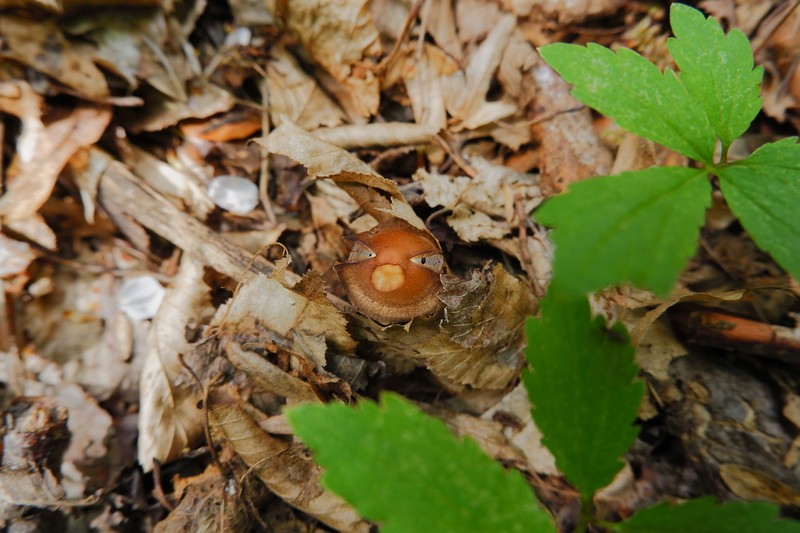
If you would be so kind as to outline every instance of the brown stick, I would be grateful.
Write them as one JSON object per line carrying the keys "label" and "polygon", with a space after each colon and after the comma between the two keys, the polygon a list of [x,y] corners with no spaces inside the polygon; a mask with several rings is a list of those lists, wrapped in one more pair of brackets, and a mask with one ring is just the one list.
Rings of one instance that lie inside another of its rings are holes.
{"label": "brown stick", "polygon": [[[183,212],[157,193],[147,190],[133,174],[119,162],[112,162],[101,179],[99,194],[101,204],[113,215],[127,215],[137,222],[175,245],[193,258],[217,271],[234,279],[240,279],[246,270],[258,274],[268,274],[274,269],[274,265],[260,256],[253,259],[250,254],[222,237],[193,217]],[[287,276],[292,282],[300,278],[287,271]]]}
{"label": "brown stick", "polygon": [[745,318],[707,309],[693,309],[687,312],[678,312],[672,315],[673,322],[687,342],[721,348],[748,352],[789,362],[796,364],[800,364],[800,331],[786,327],[759,322]]}

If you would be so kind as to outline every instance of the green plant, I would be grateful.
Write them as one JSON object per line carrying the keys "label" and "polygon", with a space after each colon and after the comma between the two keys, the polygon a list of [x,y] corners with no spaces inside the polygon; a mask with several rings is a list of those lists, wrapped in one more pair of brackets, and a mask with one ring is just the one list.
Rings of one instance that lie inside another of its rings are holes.
{"label": "green plant", "polygon": [[[670,18],[675,36],[668,44],[681,72],[662,71],[631,50],[611,51],[600,46],[550,45],[539,50],[543,58],[572,85],[577,99],[618,121],[621,126],[694,159],[700,168],[658,167],[585,181],[571,186],[569,192],[550,200],[534,214],[538,220],[554,227],[553,238],[557,246],[554,276],[539,319],[531,319],[526,328],[531,341],[526,352],[531,369],[524,377],[538,425],[563,474],[582,493],[581,532],[593,521],[591,503],[596,490],[608,484],[621,466],[620,458],[638,435],[633,425],[643,392],[626,333],[620,326],[608,329],[600,319],[592,321],[585,294],[611,285],[630,283],[663,294],[670,289],[694,249],[712,189],[709,177],[716,176],[726,199],[754,240],[793,276],[800,279],[800,147],[793,138],[766,145],[742,161],[728,162],[728,148],[747,128],[761,107],[759,88],[762,70],[754,67],[747,38],[735,29],[726,36],[717,23],[691,8],[674,3]],[[406,401],[386,393],[380,406],[367,402],[355,409],[338,405],[297,407],[287,413],[291,424],[326,469],[325,484],[355,506],[366,517],[380,522],[386,531],[552,531],[556,528],[516,472],[504,473],[468,439],[456,440],[439,421],[422,414]],[[717,503],[707,497],[677,505],[665,503],[642,510],[626,521],[601,525],[620,532],[666,531],[800,531],[800,522],[777,519],[777,507],[768,503]]]}

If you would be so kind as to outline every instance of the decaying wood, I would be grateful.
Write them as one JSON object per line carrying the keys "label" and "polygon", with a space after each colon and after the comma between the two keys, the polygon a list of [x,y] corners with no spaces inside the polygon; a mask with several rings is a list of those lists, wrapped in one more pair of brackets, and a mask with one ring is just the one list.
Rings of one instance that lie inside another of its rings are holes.
{"label": "decaying wood", "polygon": [[[168,200],[157,193],[148,189],[120,163],[112,162],[101,179],[99,193],[100,202],[114,219],[129,218],[167,240],[203,264],[238,281],[247,271],[253,274],[268,275],[275,269],[275,264],[260,256],[254,256],[223,237],[196,219],[182,211]],[[350,309],[350,305],[333,295],[328,295],[329,300],[339,309]],[[300,276],[290,271],[282,273],[288,282],[293,283],[300,281]]]}
{"label": "decaying wood", "polygon": [[766,323],[726,313],[705,309],[694,309],[687,312],[672,314],[673,321],[687,342],[702,345],[748,352],[785,361],[796,365],[800,364],[800,330]]}
{"label": "decaying wood", "polygon": [[130,217],[142,225],[170,242],[202,263],[234,279],[239,279],[246,272],[257,274],[269,274],[276,266],[261,256],[254,257],[217,234],[206,225],[187,214],[158,194],[147,190],[121,163],[113,162],[108,168],[100,182],[99,198],[101,203],[112,217],[121,215]]}

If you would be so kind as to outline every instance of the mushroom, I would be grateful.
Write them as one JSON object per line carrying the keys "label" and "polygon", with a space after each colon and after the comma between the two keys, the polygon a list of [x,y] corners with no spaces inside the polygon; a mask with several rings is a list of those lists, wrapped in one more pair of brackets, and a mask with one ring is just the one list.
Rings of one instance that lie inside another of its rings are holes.
{"label": "mushroom", "polygon": [[349,237],[355,243],[347,261],[335,264],[334,268],[343,284],[354,307],[363,314],[382,324],[406,322],[417,316],[431,316],[439,310],[442,304],[436,295],[442,287],[440,277],[446,266],[440,245],[430,233],[416,228],[399,217],[380,224],[368,231]]}

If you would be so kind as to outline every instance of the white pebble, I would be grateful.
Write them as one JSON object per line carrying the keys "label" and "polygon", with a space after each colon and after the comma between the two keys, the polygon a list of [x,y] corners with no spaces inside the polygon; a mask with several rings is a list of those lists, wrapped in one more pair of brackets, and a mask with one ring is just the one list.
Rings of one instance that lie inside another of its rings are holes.
{"label": "white pebble", "polygon": [[165,289],[156,279],[151,276],[141,276],[124,280],[119,290],[120,308],[127,316],[134,320],[147,320],[155,316],[161,304],[165,294]]}
{"label": "white pebble", "polygon": [[215,204],[221,208],[239,215],[244,215],[249,213],[258,205],[259,199],[259,193],[257,185],[251,181],[245,178],[234,176],[219,176],[212,179],[208,186],[208,195]]}

